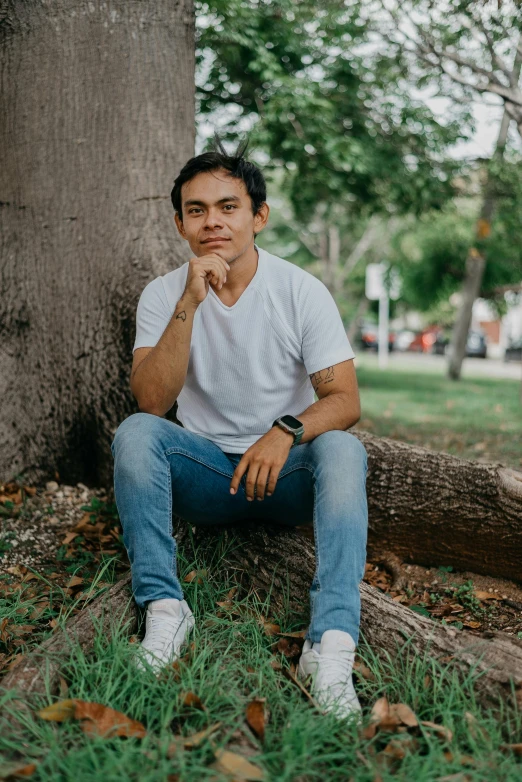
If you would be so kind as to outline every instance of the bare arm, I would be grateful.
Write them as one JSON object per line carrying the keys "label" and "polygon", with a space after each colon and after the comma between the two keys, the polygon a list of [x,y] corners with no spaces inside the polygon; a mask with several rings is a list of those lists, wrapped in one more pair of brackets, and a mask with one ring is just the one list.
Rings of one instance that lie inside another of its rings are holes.
{"label": "bare arm", "polygon": [[310,377],[314,389],[319,399],[296,417],[303,422],[305,431],[300,443],[309,442],[323,432],[335,429],[345,430],[353,425],[360,419],[361,411],[357,380],[353,360],[349,359],[314,373]]}
{"label": "bare arm", "polygon": [[185,382],[188,366],[194,315],[199,305],[207,296],[210,282],[220,289],[226,281],[226,275],[231,266],[217,254],[212,252],[203,256],[190,258],[185,289],[166,328],[155,347],[137,349],[134,354],[130,382],[131,390],[138,403],[140,411],[162,416],[171,409]]}
{"label": "bare arm", "polygon": [[155,347],[137,349],[134,354],[130,382],[131,390],[138,403],[140,411],[162,416],[173,406],[184,384],[187,373],[194,316],[198,305],[191,300],[182,296],[177,305],[171,319]]}

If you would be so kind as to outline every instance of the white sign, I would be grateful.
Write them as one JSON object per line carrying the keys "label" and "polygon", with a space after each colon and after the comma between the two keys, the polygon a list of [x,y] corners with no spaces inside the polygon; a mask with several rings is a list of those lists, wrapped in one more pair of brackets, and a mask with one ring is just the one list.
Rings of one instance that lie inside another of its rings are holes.
{"label": "white sign", "polygon": [[369,300],[379,300],[378,347],[378,364],[381,369],[386,369],[388,364],[389,338],[389,298],[396,299],[400,296],[400,277],[393,267],[388,274],[388,263],[370,263],[366,268],[365,295]]}
{"label": "white sign", "polygon": [[366,269],[365,292],[366,297],[371,300],[378,300],[387,294],[384,286],[384,274],[387,266],[383,263],[372,263],[367,265]]}
{"label": "white sign", "polygon": [[384,297],[389,297],[395,300],[399,298],[400,294],[400,278],[395,268],[390,269],[389,280],[390,287],[387,291],[386,284],[386,276],[388,269],[388,264],[383,263],[372,263],[367,265],[366,269],[365,292],[366,297],[371,300],[378,300]]}

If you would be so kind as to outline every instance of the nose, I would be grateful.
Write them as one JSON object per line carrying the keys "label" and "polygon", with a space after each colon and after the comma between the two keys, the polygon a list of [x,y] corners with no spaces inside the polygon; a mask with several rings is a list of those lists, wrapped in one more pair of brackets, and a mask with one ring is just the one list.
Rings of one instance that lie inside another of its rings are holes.
{"label": "nose", "polygon": [[207,215],[204,225],[206,228],[213,229],[218,228],[223,226],[223,221],[222,216],[218,209],[209,208]]}

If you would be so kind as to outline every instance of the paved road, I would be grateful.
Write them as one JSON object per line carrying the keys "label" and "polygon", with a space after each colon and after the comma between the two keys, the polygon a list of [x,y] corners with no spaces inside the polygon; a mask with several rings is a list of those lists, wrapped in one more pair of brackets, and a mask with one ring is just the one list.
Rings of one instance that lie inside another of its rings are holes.
{"label": "paved road", "polygon": [[[463,363],[462,377],[479,377],[504,378],[522,380],[522,362],[511,362],[505,363],[501,360],[495,359],[466,358]],[[412,372],[432,372],[443,376],[447,370],[447,360],[445,356],[392,351],[389,356],[389,369]],[[377,367],[378,363],[377,355],[372,351],[365,351],[359,350],[355,360],[356,366],[366,366]]]}

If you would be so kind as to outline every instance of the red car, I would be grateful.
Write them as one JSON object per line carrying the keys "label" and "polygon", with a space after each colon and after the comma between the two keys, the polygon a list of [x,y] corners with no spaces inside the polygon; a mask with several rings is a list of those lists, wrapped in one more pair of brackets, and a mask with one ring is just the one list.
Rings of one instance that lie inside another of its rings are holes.
{"label": "red car", "polygon": [[[360,334],[359,338],[363,349],[368,350],[378,350],[378,325],[371,323],[364,323],[361,328]],[[395,338],[395,334],[393,331],[389,331],[388,337],[389,347],[389,351],[393,350]]]}
{"label": "red car", "polygon": [[439,326],[430,326],[417,334],[410,344],[407,350],[415,352],[431,353],[434,345],[437,340],[437,337],[442,335],[443,331]]}

